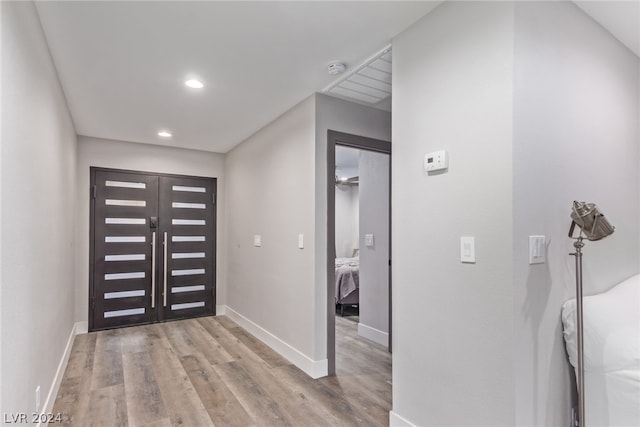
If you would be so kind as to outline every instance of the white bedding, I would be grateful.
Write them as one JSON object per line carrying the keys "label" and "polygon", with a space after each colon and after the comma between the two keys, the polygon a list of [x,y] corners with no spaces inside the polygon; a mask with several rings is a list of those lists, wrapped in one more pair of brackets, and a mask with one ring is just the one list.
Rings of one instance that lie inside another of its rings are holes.
{"label": "white bedding", "polygon": [[[640,275],[636,275],[617,285],[608,291],[598,295],[583,298],[585,383],[585,420],[587,426],[640,426]],[[577,341],[575,316],[576,302],[573,298],[564,304],[562,310],[562,319],[564,326],[564,336],[570,361],[573,366],[577,367]]]}

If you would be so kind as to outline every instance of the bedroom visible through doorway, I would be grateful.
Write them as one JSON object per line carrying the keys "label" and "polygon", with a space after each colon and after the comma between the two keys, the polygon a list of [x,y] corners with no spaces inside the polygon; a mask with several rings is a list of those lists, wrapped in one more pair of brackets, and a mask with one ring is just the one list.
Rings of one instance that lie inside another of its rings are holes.
{"label": "bedroom visible through doorway", "polygon": [[388,378],[384,373],[376,378],[391,385],[391,332],[390,233],[390,143],[343,133],[329,131],[328,169],[334,175],[329,177],[328,200],[329,209],[328,252],[328,357],[330,374],[365,374],[370,371],[371,363],[378,365],[381,373],[388,372]]}

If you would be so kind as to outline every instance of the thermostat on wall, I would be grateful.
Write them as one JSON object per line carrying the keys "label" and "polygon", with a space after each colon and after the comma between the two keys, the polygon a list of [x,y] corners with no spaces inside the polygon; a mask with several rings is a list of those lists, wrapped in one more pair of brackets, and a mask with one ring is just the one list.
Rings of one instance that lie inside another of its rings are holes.
{"label": "thermostat on wall", "polygon": [[424,159],[424,168],[426,172],[430,172],[447,169],[448,167],[448,153],[445,149],[431,153],[427,154]]}

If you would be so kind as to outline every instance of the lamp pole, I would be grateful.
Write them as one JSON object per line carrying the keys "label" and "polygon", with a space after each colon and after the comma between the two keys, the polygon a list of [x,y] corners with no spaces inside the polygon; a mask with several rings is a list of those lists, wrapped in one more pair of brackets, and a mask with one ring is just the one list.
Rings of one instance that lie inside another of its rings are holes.
{"label": "lamp pole", "polygon": [[584,365],[583,320],[583,298],[582,275],[582,249],[584,246],[583,237],[579,236],[574,243],[575,253],[569,254],[575,256],[576,264],[576,294],[577,310],[576,314],[577,322],[577,344],[578,366],[577,384],[578,394],[579,427],[585,427],[585,412]]}

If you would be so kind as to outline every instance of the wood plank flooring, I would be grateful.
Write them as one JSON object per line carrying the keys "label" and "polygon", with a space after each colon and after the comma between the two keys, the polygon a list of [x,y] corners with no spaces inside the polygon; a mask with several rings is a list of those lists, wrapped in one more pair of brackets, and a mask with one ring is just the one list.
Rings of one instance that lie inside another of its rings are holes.
{"label": "wood plank flooring", "polygon": [[357,336],[357,323],[336,316],[336,359],[337,375],[314,380],[225,316],[217,316],[89,333],[76,336],[68,364],[54,406],[53,413],[62,413],[63,424],[77,426],[329,426],[386,426],[391,405],[391,358],[384,348]]}

